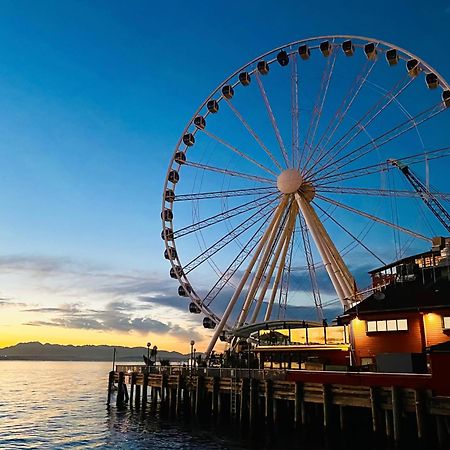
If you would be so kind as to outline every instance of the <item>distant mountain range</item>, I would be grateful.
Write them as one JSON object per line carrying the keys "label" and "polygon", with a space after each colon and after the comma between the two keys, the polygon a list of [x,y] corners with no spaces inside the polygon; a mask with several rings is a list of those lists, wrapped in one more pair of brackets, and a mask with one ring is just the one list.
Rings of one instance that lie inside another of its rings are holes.
{"label": "distant mountain range", "polygon": [[[29,342],[27,343],[20,343],[11,347],[0,348],[0,360],[39,360],[62,361],[112,361],[113,353],[113,349],[116,348],[116,361],[139,361],[143,363],[143,355],[147,355],[147,347],[131,347],[100,345],[84,345],[80,346],[52,344],[42,344],[39,342]],[[165,360],[176,361],[187,360],[190,356],[172,351],[158,350],[157,360]]]}

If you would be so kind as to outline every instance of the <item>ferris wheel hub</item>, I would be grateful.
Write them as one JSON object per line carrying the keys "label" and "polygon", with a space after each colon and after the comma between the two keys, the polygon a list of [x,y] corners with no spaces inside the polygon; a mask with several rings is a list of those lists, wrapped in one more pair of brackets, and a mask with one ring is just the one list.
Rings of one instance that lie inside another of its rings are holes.
{"label": "ferris wheel hub", "polygon": [[287,169],[280,174],[277,179],[277,187],[280,192],[284,194],[291,194],[298,191],[302,185],[303,181],[303,177],[297,169]]}

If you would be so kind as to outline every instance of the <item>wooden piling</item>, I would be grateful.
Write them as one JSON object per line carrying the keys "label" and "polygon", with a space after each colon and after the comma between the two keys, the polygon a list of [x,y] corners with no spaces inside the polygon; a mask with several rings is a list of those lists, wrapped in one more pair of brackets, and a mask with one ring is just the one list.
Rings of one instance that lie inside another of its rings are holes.
{"label": "wooden piling", "polygon": [[330,386],[329,386],[325,384],[323,386],[323,394],[322,392],[323,400],[323,424],[326,429],[330,424],[330,417],[332,404],[331,403],[331,393]]}
{"label": "wooden piling", "polygon": [[391,437],[392,433],[391,410],[385,409],[385,433],[387,437]]}
{"label": "wooden piling", "polygon": [[370,387],[370,398],[371,410],[372,428],[373,432],[377,432],[378,428],[378,398],[377,391],[376,387]]}
{"label": "wooden piling", "polygon": [[254,423],[253,422],[256,418],[258,410],[259,391],[259,387],[258,380],[257,380],[253,378],[251,380],[250,378],[249,407],[249,419],[250,423]]}
{"label": "wooden piling", "polygon": [[250,380],[249,378],[245,378],[241,380],[240,398],[239,419],[241,424],[244,420],[245,416],[245,414],[248,410],[249,404],[248,406],[249,398],[250,384]]}
{"label": "wooden piling", "polygon": [[394,386],[391,387],[392,399],[392,406],[393,428],[394,441],[400,441],[400,426],[401,404],[400,394],[398,388]]}
{"label": "wooden piling", "polygon": [[134,405],[136,409],[139,409],[140,407],[140,401],[141,387],[139,384],[135,384],[135,401],[135,405]]}
{"label": "wooden piling", "polygon": [[115,372],[114,370],[109,372],[108,381],[107,400],[107,404],[109,407],[113,388],[115,376]]}
{"label": "wooden piling", "polygon": [[144,375],[143,379],[142,398],[142,409],[145,410],[147,406],[148,386],[148,372],[145,372]]}
{"label": "wooden piling", "polygon": [[123,408],[124,404],[124,372],[119,372],[118,384],[118,388],[116,402],[117,408]]}
{"label": "wooden piling", "polygon": [[211,407],[213,415],[218,415],[218,400],[219,394],[220,378],[218,377],[213,377],[212,394]]}
{"label": "wooden piling", "polygon": [[131,376],[130,395],[129,402],[130,400],[130,407],[133,407],[133,400],[135,391],[136,383],[136,373],[133,372]]}
{"label": "wooden piling", "polygon": [[265,385],[265,398],[264,396],[265,404],[265,418],[266,422],[271,422],[273,419],[272,415],[273,411],[272,403],[273,401],[273,384],[272,380],[268,379],[264,381]]}
{"label": "wooden piling", "polygon": [[204,380],[203,376],[198,375],[196,381],[195,404],[195,413],[197,416],[200,412],[200,408],[202,400],[204,384]]}
{"label": "wooden piling", "polygon": [[436,426],[438,445],[439,449],[444,449],[445,441],[445,431],[443,421],[443,417],[439,415],[436,415],[435,422],[436,420]]}
{"label": "wooden piling", "polygon": [[303,387],[303,383],[297,381],[295,384],[295,389],[294,412],[294,420],[295,424],[304,424],[304,403],[303,398],[304,392]]}
{"label": "wooden piling", "polygon": [[343,431],[345,430],[345,407],[342,405],[340,405],[339,408],[339,420],[340,430]]}
{"label": "wooden piling", "polygon": [[417,431],[417,435],[420,440],[423,437],[424,431],[424,415],[423,400],[423,396],[419,390],[415,388],[414,393],[415,413],[416,417]]}

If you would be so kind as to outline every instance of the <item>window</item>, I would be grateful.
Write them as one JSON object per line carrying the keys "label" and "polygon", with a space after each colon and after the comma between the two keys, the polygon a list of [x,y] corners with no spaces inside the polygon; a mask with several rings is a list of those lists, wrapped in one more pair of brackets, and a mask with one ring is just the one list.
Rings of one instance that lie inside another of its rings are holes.
{"label": "window", "polygon": [[446,330],[450,330],[450,316],[447,316],[443,317],[443,328]]}
{"label": "window", "polygon": [[[387,320],[367,321],[367,333],[376,332],[404,331],[408,331],[408,324],[407,319],[391,319]],[[448,321],[447,325],[450,330],[450,317],[448,317]],[[446,328],[445,323],[445,317],[444,320],[444,328]]]}

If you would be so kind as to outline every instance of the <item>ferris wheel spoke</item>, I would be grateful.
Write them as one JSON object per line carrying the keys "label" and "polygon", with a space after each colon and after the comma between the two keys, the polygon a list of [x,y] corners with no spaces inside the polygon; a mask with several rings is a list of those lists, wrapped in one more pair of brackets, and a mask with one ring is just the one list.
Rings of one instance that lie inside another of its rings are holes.
{"label": "ferris wheel spoke", "polygon": [[292,136],[291,140],[292,152],[292,167],[296,167],[300,159],[300,145],[299,126],[299,122],[298,81],[298,76],[297,53],[294,53],[291,68],[291,120]]}
{"label": "ferris wheel spoke", "polygon": [[250,238],[230,264],[225,270],[210,290],[205,296],[201,302],[209,307],[215,299],[227,284],[232,285],[230,281],[240,267],[261,239],[263,232],[262,230],[270,217],[270,212],[263,218],[262,222],[255,232]]}
{"label": "ferris wheel spoke", "polygon": [[249,218],[247,218],[215,242],[192,260],[183,268],[183,272],[187,274],[197,268],[204,262],[210,258],[240,236],[259,221],[267,217],[275,208],[269,206],[277,199],[273,199],[271,203],[267,205],[263,208],[258,210],[254,215]]}
{"label": "ferris wheel spoke", "polygon": [[[373,60],[368,60],[363,67],[361,72],[356,77],[354,82],[342,102],[338,110],[336,115],[332,117],[327,127],[323,133],[315,148],[315,150],[322,148],[312,162],[315,166],[325,152],[328,145],[339,128],[351,107],[361,91],[377,61],[377,59]],[[309,163],[314,153],[312,151],[310,156],[303,166],[307,172]],[[324,138],[325,142],[321,145]]]}
{"label": "ferris wheel spoke", "polygon": [[273,128],[284,160],[287,168],[289,166],[288,155],[281,135],[273,112],[266,92],[263,84],[257,72],[255,72],[255,78],[256,78],[260,93],[262,97],[270,120]]}
{"label": "ferris wheel spoke", "polygon": [[432,238],[430,238],[401,226],[360,210],[349,206],[337,201],[326,197],[320,194],[316,194],[316,198],[320,199],[328,203],[339,207],[340,208],[356,214],[371,220],[407,234],[416,238],[430,242]]}
{"label": "ferris wheel spoke", "polygon": [[300,229],[306,260],[308,272],[310,280],[311,289],[319,321],[324,319],[322,307],[322,303],[319,286],[316,273],[314,260],[310,240],[308,227],[304,218],[300,213],[298,216],[300,225]]}
{"label": "ferris wheel spoke", "polygon": [[374,148],[378,149],[383,146],[414,128],[431,119],[446,109],[445,105],[440,102],[439,103],[409,119],[401,123],[372,140],[372,141],[362,145],[340,157],[319,170],[327,174],[331,174],[338,171],[371,152]]}
{"label": "ferris wheel spoke", "polygon": [[250,162],[259,168],[266,172],[275,177],[277,176],[275,172],[261,164],[257,161],[245,153],[221,138],[212,133],[205,129],[200,130],[206,135],[217,142],[226,147],[244,159]]}
{"label": "ferris wheel spoke", "polygon": [[[355,122],[330,148],[323,152],[321,157],[316,160],[314,166],[311,167],[306,171],[305,176],[309,175],[313,169],[313,167],[319,167],[320,171],[332,164],[334,159],[338,156],[341,151],[345,148],[365,130],[391,103],[413,83],[414,79],[407,76],[398,82],[365,112],[362,117]],[[324,160],[324,164],[320,164]]]}
{"label": "ferris wheel spoke", "polygon": [[[387,172],[396,168],[387,162],[385,162],[374,164],[359,168],[340,172],[340,173],[328,175],[322,175],[315,178],[315,187],[324,186],[330,184],[360,177],[377,173]],[[450,156],[450,147],[444,147],[444,148],[422,152],[414,155],[408,155],[397,157],[396,159],[409,166],[414,164],[423,163],[425,155],[428,161]]]}
{"label": "ferris wheel spoke", "polygon": [[175,202],[189,201],[209,199],[236,197],[251,195],[263,195],[269,193],[273,193],[277,192],[275,187],[267,187],[263,188],[255,188],[241,189],[218,191],[205,192],[185,194],[177,194],[174,199]]}
{"label": "ferris wheel spoke", "polygon": [[203,170],[212,172],[221,173],[228,176],[241,178],[261,183],[270,184],[274,184],[277,182],[273,179],[270,179],[258,176],[235,171],[218,167],[203,164],[190,161],[186,161],[183,165]]}
{"label": "ferris wheel spoke", "polygon": [[[353,187],[327,186],[316,186],[316,192],[321,193],[336,193],[347,194],[379,196],[384,197],[401,197],[421,199],[421,195],[415,191],[388,189],[365,188]],[[445,200],[450,200],[450,193],[430,192],[434,197]]]}
{"label": "ferris wheel spoke", "polygon": [[[243,204],[221,212],[212,216],[189,225],[173,232],[173,237],[176,239],[210,226],[220,223],[230,218],[246,213],[255,209],[263,207],[271,203],[281,196],[279,193],[274,192],[266,195],[257,200],[252,200]],[[274,193],[278,196],[273,197]]]}
{"label": "ferris wheel spoke", "polygon": [[241,122],[250,134],[264,151],[271,160],[280,171],[283,171],[282,167],[274,156],[256,133],[250,126],[248,123],[230,100],[225,99],[227,104],[235,115]]}
{"label": "ferris wheel spoke", "polygon": [[364,244],[357,236],[352,233],[345,227],[339,222],[330,214],[319,205],[315,202],[313,200],[313,204],[319,209],[333,222],[346,233],[355,241],[369,253],[380,262],[383,266],[386,265],[386,262],[382,260],[379,256]]}
{"label": "ferris wheel spoke", "polygon": [[[337,50],[333,50],[331,58],[327,60],[322,76],[321,86],[312,112],[310,121],[303,145],[301,159],[300,157],[299,168],[302,162],[303,156],[308,160],[315,151],[314,142],[319,123],[320,123],[324,105],[326,100],[330,83],[334,69],[337,55]],[[308,151],[306,151],[306,147],[308,147]]]}

